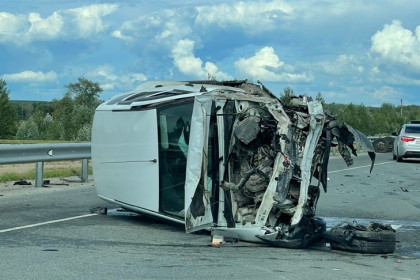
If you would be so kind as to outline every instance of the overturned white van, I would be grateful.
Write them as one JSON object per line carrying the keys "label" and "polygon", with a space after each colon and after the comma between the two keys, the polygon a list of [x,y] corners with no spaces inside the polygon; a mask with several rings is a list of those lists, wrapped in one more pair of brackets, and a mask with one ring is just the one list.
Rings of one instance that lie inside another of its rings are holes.
{"label": "overturned white van", "polygon": [[146,82],[137,92],[119,95],[100,105],[95,112],[92,136],[92,161],[95,186],[99,197],[117,204],[126,209],[185,224],[186,231],[191,232],[202,229],[215,230],[246,241],[267,242],[275,246],[302,248],[316,240],[325,230],[325,223],[314,215],[321,185],[327,191],[327,168],[331,145],[336,145],[348,165],[352,164],[351,151],[355,155],[354,142],[369,153],[373,165],[375,154],[371,144],[364,134],[344,124],[340,126],[334,117],[324,112],[321,104],[306,96],[295,97],[289,104],[284,104],[261,84],[253,84],[246,81]]}

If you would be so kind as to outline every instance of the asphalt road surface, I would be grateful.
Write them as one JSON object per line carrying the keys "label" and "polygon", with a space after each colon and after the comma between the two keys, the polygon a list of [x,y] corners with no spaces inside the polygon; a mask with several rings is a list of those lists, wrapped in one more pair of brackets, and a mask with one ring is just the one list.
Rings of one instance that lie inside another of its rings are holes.
{"label": "asphalt road surface", "polygon": [[[327,193],[322,193],[318,205],[317,214],[326,220],[329,228],[344,220],[365,223],[371,220],[390,223],[397,226],[397,248],[395,254],[383,255],[365,255],[331,250],[328,245],[323,244],[302,250],[292,250],[242,242],[236,245],[217,248],[209,246],[210,236],[206,234],[186,234],[182,226],[167,223],[143,216],[117,210],[116,206],[98,199],[92,182],[83,184],[56,180],[47,188],[35,188],[31,186],[14,186],[10,183],[0,184],[0,279],[225,279],[420,279],[420,161],[415,160],[398,163],[392,160],[392,154],[378,154],[374,170],[369,174],[369,160],[367,155],[359,155],[352,167],[347,168],[341,158],[336,157],[330,158],[328,189]],[[107,206],[110,210],[107,215],[90,213],[90,208]]]}

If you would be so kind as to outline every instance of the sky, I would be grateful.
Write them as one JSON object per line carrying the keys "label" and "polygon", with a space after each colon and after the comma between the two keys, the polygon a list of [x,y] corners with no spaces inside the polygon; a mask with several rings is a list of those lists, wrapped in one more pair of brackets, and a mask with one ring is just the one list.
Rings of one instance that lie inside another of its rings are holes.
{"label": "sky", "polygon": [[81,0],[3,0],[0,6],[0,78],[6,81],[10,100],[33,100],[48,101],[62,98],[66,90],[65,85],[77,82],[79,76],[99,83],[103,91],[99,98],[105,101],[116,94],[135,91],[142,82],[154,80],[186,81],[213,78],[218,80],[247,79],[255,82],[260,81],[278,97],[286,87],[291,87],[296,95],[305,94],[315,97],[319,92],[327,103],[334,103],[379,106],[384,103],[411,105],[420,105],[420,1],[404,0],[356,0],[348,1],[326,0],[274,0],[270,1],[188,0],[87,1]]}

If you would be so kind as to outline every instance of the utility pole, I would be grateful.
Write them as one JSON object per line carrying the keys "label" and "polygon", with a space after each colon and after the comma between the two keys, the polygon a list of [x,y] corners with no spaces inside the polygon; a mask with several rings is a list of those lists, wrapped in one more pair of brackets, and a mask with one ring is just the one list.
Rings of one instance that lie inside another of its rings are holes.
{"label": "utility pole", "polygon": [[401,98],[400,102],[401,106],[400,104],[400,115],[402,118],[402,109],[403,107],[402,102],[403,102]]}

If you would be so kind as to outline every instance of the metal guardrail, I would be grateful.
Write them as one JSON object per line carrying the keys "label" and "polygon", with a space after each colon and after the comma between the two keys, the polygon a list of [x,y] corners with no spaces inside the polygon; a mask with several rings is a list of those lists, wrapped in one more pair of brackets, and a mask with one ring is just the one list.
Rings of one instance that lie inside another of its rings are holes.
{"label": "metal guardrail", "polygon": [[88,177],[88,161],[91,157],[91,143],[61,143],[59,144],[19,144],[15,145],[11,144],[4,144],[0,145],[0,164],[29,163],[36,162],[35,186],[40,188],[43,184],[43,176],[44,162],[57,161],[78,160],[82,160],[82,167],[81,178],[82,182],[86,182]]}

